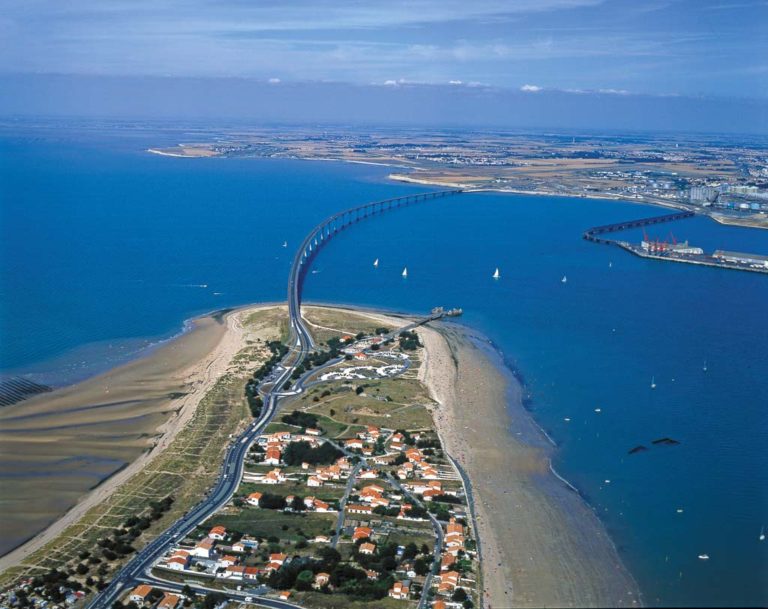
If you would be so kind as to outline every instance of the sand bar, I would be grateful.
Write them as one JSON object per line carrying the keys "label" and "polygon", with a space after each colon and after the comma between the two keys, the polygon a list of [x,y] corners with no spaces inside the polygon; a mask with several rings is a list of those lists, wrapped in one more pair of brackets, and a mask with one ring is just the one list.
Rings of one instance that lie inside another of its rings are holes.
{"label": "sand bar", "polygon": [[54,391],[0,410],[0,483],[3,489],[0,504],[4,517],[0,526],[0,551],[7,553],[0,560],[0,571],[21,561],[29,554],[53,539],[69,525],[77,521],[89,508],[103,500],[169,444],[191,416],[200,399],[226,369],[232,358],[242,346],[242,311],[228,315],[216,314],[195,319],[192,330],[156,349],[149,355],[77,384]]}

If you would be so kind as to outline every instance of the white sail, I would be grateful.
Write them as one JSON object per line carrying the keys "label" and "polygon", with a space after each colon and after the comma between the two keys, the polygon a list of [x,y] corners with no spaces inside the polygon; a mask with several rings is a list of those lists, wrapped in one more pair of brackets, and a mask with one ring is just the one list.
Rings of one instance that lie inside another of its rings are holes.
{"label": "white sail", "polygon": [[654,389],[656,388],[655,377],[652,377],[651,388]]}
{"label": "white sail", "polygon": [[562,280],[561,281],[562,283],[566,283],[567,281],[567,276],[563,276]]}
{"label": "white sail", "polygon": [[495,270],[494,274],[491,276],[495,279],[499,279],[500,277],[500,272],[498,266]]}
{"label": "white sail", "polygon": [[283,245],[281,245],[285,248],[287,248],[287,241],[284,241]]}
{"label": "white sail", "polygon": [[374,267],[378,267],[379,263],[379,259],[378,258],[374,261],[373,265]]}
{"label": "white sail", "polygon": [[404,267],[403,271],[402,272],[402,277],[406,277],[408,276],[408,272],[407,267]]}

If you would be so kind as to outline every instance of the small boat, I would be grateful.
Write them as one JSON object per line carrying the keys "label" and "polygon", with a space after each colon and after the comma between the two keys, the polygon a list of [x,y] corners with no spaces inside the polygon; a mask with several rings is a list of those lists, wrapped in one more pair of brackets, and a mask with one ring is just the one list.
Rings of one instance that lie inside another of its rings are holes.
{"label": "small boat", "polygon": [[709,558],[710,558],[708,554],[701,554],[697,557],[701,560],[709,560]]}
{"label": "small boat", "polygon": [[612,268],[612,262],[609,262],[609,268]]}
{"label": "small boat", "polygon": [[377,268],[379,265],[379,260],[378,258],[373,262],[373,266]]}
{"label": "small boat", "polygon": [[652,376],[651,389],[655,389],[656,387],[655,378],[653,377]]}
{"label": "small boat", "polygon": [[596,413],[601,413],[601,408],[597,407],[599,408],[595,408],[594,411]]}
{"label": "small boat", "polygon": [[562,283],[567,283],[567,276],[564,275],[561,280]]}
{"label": "small boat", "polygon": [[408,272],[407,267],[404,267],[404,268],[401,274],[402,276],[402,277],[406,278],[408,276]]}
{"label": "small boat", "polygon": [[763,541],[765,540],[765,536],[764,527],[761,527],[761,531],[759,537],[759,541]]}
{"label": "small boat", "polygon": [[287,248],[288,245],[286,240],[283,244],[282,247]]}
{"label": "small boat", "polygon": [[495,270],[494,275],[493,273],[492,278],[497,279],[501,278],[500,277],[500,272],[498,266]]}
{"label": "small boat", "polygon": [[706,359],[705,361],[702,370],[705,372],[707,372],[708,368]]}

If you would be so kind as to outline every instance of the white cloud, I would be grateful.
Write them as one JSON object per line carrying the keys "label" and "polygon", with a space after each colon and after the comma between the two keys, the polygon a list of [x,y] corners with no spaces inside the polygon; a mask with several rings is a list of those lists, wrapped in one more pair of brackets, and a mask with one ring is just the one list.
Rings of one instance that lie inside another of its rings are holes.
{"label": "white cloud", "polygon": [[281,80],[278,78],[272,77],[274,78],[269,78],[268,81],[271,84],[277,84],[281,83]]}
{"label": "white cloud", "polygon": [[449,84],[454,85],[462,85],[463,83],[463,81],[459,80],[451,80],[450,79]]}
{"label": "white cloud", "polygon": [[526,92],[539,92],[543,90],[543,88],[537,85],[525,84],[520,89],[521,91]]}

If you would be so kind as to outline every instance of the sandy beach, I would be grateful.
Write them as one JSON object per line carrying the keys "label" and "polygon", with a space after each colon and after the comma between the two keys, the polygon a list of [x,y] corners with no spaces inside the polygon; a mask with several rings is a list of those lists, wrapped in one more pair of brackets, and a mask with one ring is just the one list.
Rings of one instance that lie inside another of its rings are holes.
{"label": "sandy beach", "polygon": [[105,500],[121,484],[143,468],[169,445],[193,414],[199,401],[226,370],[234,356],[244,345],[242,316],[253,311],[254,307],[226,314],[216,314],[195,319],[192,330],[158,348],[147,356],[80,383],[5,408],[0,411],[0,478],[4,487],[0,503],[3,513],[1,551],[7,552],[0,560],[0,571],[21,561],[27,556],[53,539],[95,505]]}
{"label": "sandy beach", "polygon": [[[470,477],[483,559],[483,587],[486,608],[525,607],[631,606],[640,602],[639,592],[597,517],[580,496],[552,474],[548,466],[554,449],[522,405],[522,388],[486,340],[453,323],[418,329],[426,349],[419,376],[438,405],[432,412],[444,446]],[[0,414],[0,472],[8,483],[3,494],[4,519],[2,530],[6,541],[19,546],[0,559],[0,571],[18,563],[53,539],[140,470],[173,441],[213,383],[224,374],[249,336],[242,322],[257,306],[195,319],[193,330],[141,359],[84,382],[4,409]],[[354,313],[389,326],[404,325],[410,318],[354,309]]]}
{"label": "sandy beach", "polygon": [[487,606],[493,609],[508,607],[538,607],[633,606],[641,603],[637,585],[623,565],[603,526],[586,502],[550,472],[549,461],[553,448],[522,404],[522,387],[505,368],[497,352],[458,326],[447,324],[437,330],[425,327],[418,330],[426,347],[425,364],[420,371],[420,377],[440,405],[435,411],[435,420],[445,448],[459,462],[472,481],[483,559],[483,584]]}

